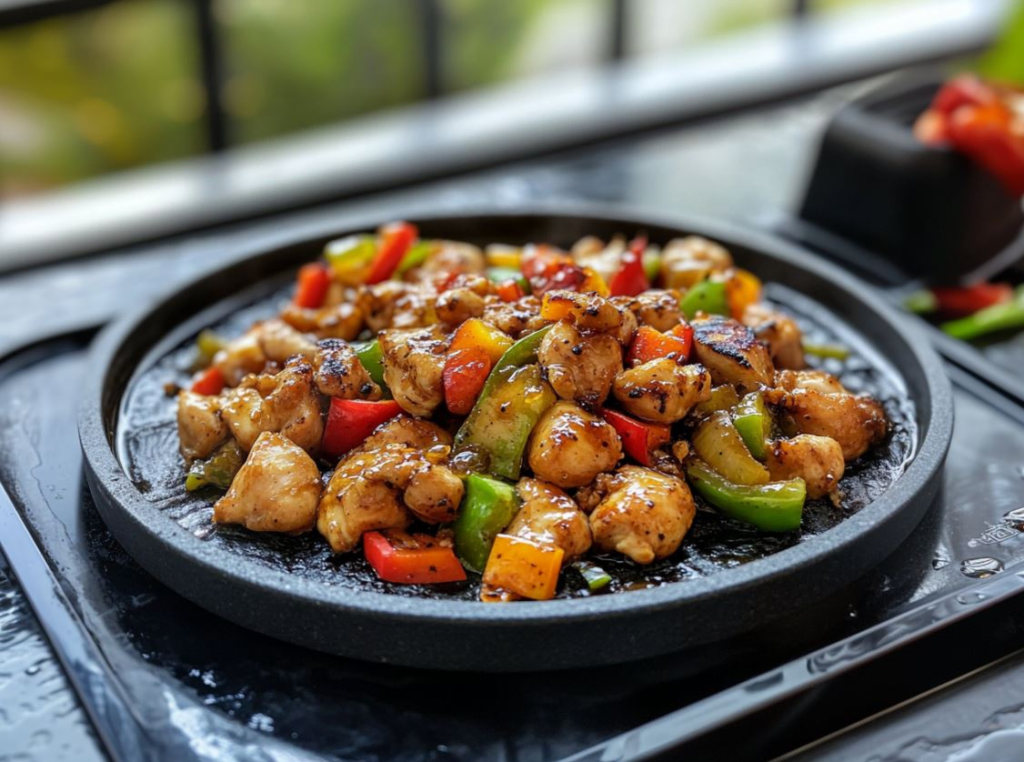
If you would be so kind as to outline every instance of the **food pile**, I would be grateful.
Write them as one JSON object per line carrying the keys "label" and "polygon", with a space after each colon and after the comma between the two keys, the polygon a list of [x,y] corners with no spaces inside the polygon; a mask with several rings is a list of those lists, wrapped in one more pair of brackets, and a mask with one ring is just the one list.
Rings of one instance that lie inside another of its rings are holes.
{"label": "food pile", "polygon": [[795,321],[761,301],[761,283],[718,244],[693,235],[655,246],[645,238],[581,239],[568,251],[546,244],[516,247],[421,239],[415,225],[399,223],[328,243],[322,260],[300,268],[293,296],[278,315],[231,339],[204,330],[197,339],[197,372],[189,389],[178,392],[178,428],[188,491],[225,491],[212,508],[214,521],[260,532],[302,533],[316,529],[337,554],[361,551],[380,579],[399,584],[479,583],[482,601],[553,598],[565,567],[577,569],[593,592],[607,587],[611,578],[599,558],[618,554],[641,566],[667,558],[679,549],[694,521],[722,520],[697,509],[696,503],[767,533],[798,531],[806,499],[830,498],[839,509],[844,469],[886,437],[887,419],[878,401],[848,392],[833,375],[804,367],[805,350],[840,355],[836,348],[807,346]]}

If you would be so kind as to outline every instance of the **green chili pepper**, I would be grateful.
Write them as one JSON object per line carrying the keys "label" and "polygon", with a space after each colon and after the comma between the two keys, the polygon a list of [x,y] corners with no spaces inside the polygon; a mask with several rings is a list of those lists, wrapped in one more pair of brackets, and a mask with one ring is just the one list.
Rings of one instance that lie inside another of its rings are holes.
{"label": "green chili pepper", "polygon": [[611,575],[599,566],[591,562],[585,561],[576,561],[573,566],[583,578],[591,592],[595,592],[600,590],[607,586],[612,580]]}
{"label": "green chili pepper", "polygon": [[763,530],[777,532],[793,531],[799,529],[806,495],[806,485],[803,478],[750,486],[731,483],[702,461],[694,460],[687,465],[686,472],[691,487],[709,503],[725,514]]}
{"label": "green chili pepper", "polygon": [[754,457],[761,461],[765,460],[767,444],[771,436],[771,418],[760,392],[755,392],[745,395],[734,409],[733,416],[733,423],[747,448]]}
{"label": "green chili pepper", "polygon": [[803,342],[803,351],[807,354],[822,358],[828,358],[844,360],[849,358],[851,351],[846,347],[841,345],[820,343]]}
{"label": "green chili pepper", "polygon": [[436,241],[419,241],[408,250],[400,261],[392,276],[392,280],[401,280],[403,275],[410,270],[423,264],[432,251],[436,248]]}
{"label": "green chili pepper", "polygon": [[646,250],[642,257],[642,264],[645,275],[649,283],[653,286],[657,281],[660,276],[661,264],[661,256],[660,252],[652,250]]}
{"label": "green chili pepper", "polygon": [[518,283],[524,294],[532,293],[529,281],[526,277],[520,270],[506,267],[491,267],[486,270],[487,278],[495,283],[501,283],[510,280],[514,280]]}
{"label": "green chili pepper", "polygon": [[357,271],[370,264],[376,253],[377,247],[375,236],[365,235],[355,235],[327,242],[324,251],[324,255],[336,274],[340,276]]}
{"label": "green chili pepper", "polygon": [[218,447],[210,457],[193,463],[186,478],[186,490],[191,492],[206,486],[213,486],[222,490],[227,490],[245,460],[245,456],[240,447],[233,438]]}
{"label": "green chili pepper", "polygon": [[519,509],[519,500],[513,485],[477,474],[470,474],[465,480],[465,493],[458,517],[453,526],[456,552],[466,567],[481,573],[486,565],[495,537],[507,527]]}
{"label": "green chili pepper", "polygon": [[373,381],[387,392],[388,388],[384,380],[383,356],[379,341],[375,339],[368,342],[355,343],[351,345],[364,368]]}
{"label": "green chili pepper", "polygon": [[726,290],[726,283],[717,281],[705,280],[696,284],[687,291],[680,301],[680,309],[688,319],[693,319],[699,311],[711,314],[726,315],[730,314]]}
{"label": "green chili pepper", "polygon": [[1017,288],[1011,301],[990,306],[964,318],[944,323],[940,327],[947,334],[961,340],[971,340],[992,332],[1024,327],[1024,285]]}

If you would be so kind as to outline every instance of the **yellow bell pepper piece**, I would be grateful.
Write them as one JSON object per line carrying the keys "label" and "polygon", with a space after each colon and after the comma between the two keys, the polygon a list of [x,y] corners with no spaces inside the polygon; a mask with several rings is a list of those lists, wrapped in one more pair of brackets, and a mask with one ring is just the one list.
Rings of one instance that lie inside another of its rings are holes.
{"label": "yellow bell pepper piece", "polygon": [[520,249],[513,247],[492,245],[487,248],[485,256],[488,267],[519,269],[522,257]]}
{"label": "yellow bell pepper piece", "polygon": [[565,551],[560,548],[505,534],[498,534],[495,540],[484,572],[483,581],[488,588],[506,590],[532,600],[547,600],[554,597]]}
{"label": "yellow bell pepper piece", "polygon": [[513,339],[499,329],[478,318],[471,318],[463,323],[454,334],[449,351],[450,355],[462,350],[472,348],[482,348],[488,355],[492,364],[496,364],[506,350],[513,345]]}

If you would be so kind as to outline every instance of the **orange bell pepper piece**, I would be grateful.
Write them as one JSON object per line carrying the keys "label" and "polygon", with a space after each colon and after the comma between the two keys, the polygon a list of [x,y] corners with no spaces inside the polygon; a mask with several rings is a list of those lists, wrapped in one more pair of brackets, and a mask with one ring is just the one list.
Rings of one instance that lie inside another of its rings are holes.
{"label": "orange bell pepper piece", "polygon": [[454,335],[449,348],[450,355],[463,350],[477,348],[484,350],[492,363],[496,363],[508,348],[513,344],[513,340],[501,330],[478,318],[472,318],[462,323]]}
{"label": "orange bell pepper piece", "polygon": [[726,281],[726,297],[732,318],[740,320],[747,307],[760,299],[762,285],[760,279],[752,273],[747,270],[736,268]]}
{"label": "orange bell pepper piece", "polygon": [[209,396],[219,394],[224,388],[226,384],[225,378],[221,369],[215,366],[211,366],[200,374],[195,380],[191,387],[191,391],[195,393]]}
{"label": "orange bell pepper piece", "polygon": [[483,576],[484,585],[494,589],[507,590],[523,597],[538,600],[547,600],[554,597],[565,552],[560,548],[505,534],[498,534],[494,542]]}
{"label": "orange bell pepper piece", "polygon": [[693,328],[686,324],[680,324],[667,333],[662,333],[649,326],[641,326],[627,354],[627,362],[637,365],[673,355],[683,361],[688,360],[692,345]]}

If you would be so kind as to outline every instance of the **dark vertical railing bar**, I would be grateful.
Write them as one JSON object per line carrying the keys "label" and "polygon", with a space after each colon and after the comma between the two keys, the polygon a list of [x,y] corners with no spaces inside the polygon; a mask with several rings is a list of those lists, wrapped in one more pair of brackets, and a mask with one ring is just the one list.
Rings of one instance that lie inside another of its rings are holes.
{"label": "dark vertical railing bar", "polygon": [[611,19],[610,38],[611,42],[609,51],[611,60],[622,60],[626,55],[627,10],[626,5],[626,0],[611,0]]}
{"label": "dark vertical railing bar", "polygon": [[802,18],[807,16],[811,9],[810,6],[810,0],[793,0],[792,12],[794,17],[798,18]]}
{"label": "dark vertical railing bar", "polygon": [[226,118],[224,114],[222,88],[224,79],[219,30],[213,14],[212,0],[192,0],[195,18],[201,80],[206,96],[206,122],[208,146],[211,151],[218,152],[225,150],[228,146]]}
{"label": "dark vertical railing bar", "polygon": [[424,73],[426,96],[431,99],[435,99],[443,95],[443,88],[441,68],[441,51],[440,47],[441,37],[442,11],[439,4],[439,0],[419,0],[420,6],[423,41]]}

